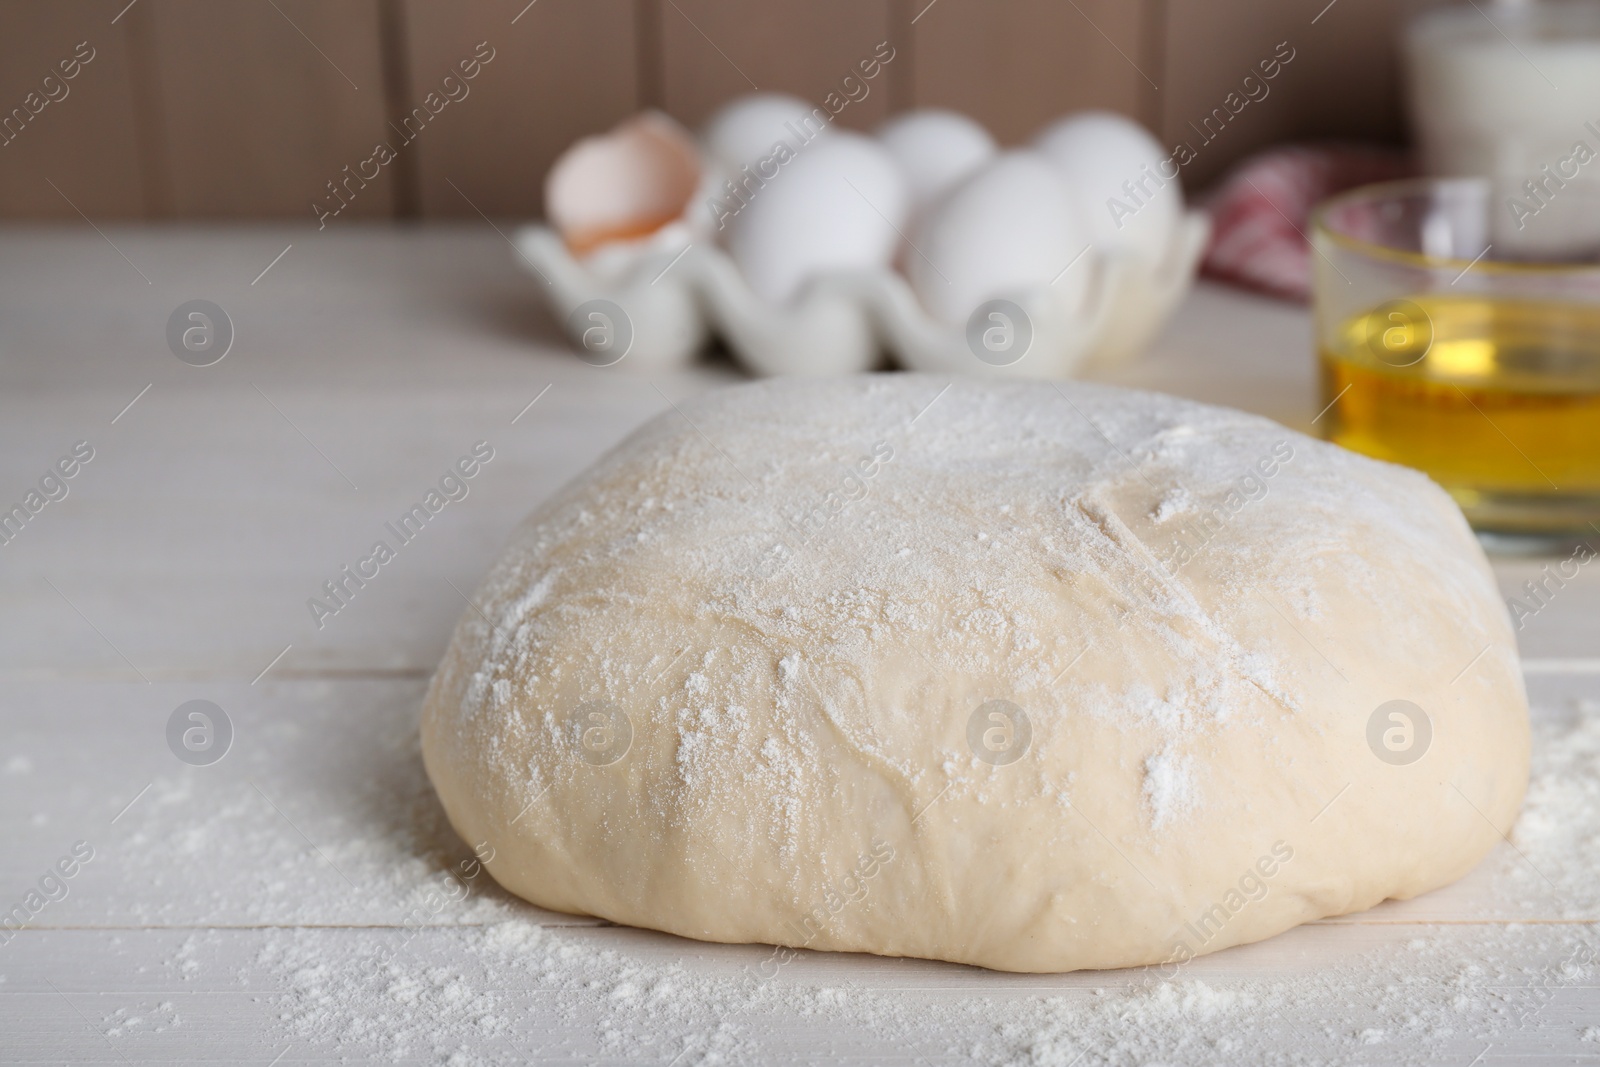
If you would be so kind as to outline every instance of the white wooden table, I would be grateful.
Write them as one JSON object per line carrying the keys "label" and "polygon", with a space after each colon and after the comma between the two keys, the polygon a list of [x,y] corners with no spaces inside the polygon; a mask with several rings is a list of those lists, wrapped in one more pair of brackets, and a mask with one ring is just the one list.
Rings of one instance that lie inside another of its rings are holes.
{"label": "white wooden table", "polygon": [[[0,237],[0,500],[9,506],[81,439],[95,456],[0,554],[0,910],[15,908],[79,841],[94,853],[0,950],[0,1063],[610,1062],[1113,1063],[1600,1063],[1600,969],[1586,963],[1600,917],[1600,568],[1587,568],[1520,634],[1536,721],[1535,792],[1513,836],[1465,880],[1437,893],[1197,960],[1170,983],[1142,971],[1018,977],[920,961],[806,954],[769,976],[769,948],[706,945],[535,910],[476,878],[460,901],[429,895],[471,851],[450,833],[422,772],[415,739],[419,698],[463,603],[518,517],[667,402],[740,377],[726,364],[657,380],[587,366],[565,353],[500,235],[484,225],[447,229],[11,230]],[[1307,315],[1293,307],[1202,285],[1152,353],[1117,379],[1254,410],[1304,429],[1316,411]],[[304,602],[479,439],[493,443],[497,458],[382,576],[318,631]],[[193,297],[221,304],[237,328],[232,352],[211,368],[186,366],[167,351],[166,318]],[[185,766],[164,737],[172,710],[191,698],[215,701],[234,724],[232,750],[212,766]],[[1497,560],[1508,596],[1548,560]]]}

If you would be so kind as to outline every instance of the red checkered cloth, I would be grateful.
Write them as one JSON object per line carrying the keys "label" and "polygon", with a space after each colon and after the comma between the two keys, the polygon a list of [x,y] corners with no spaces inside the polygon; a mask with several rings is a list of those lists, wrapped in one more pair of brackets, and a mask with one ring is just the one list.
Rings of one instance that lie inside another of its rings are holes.
{"label": "red checkered cloth", "polygon": [[1310,293],[1312,252],[1308,243],[1310,215],[1314,206],[1329,196],[1358,186],[1407,176],[1414,172],[1409,156],[1393,151],[1359,146],[1291,146],[1269,150],[1252,157],[1235,167],[1203,202],[1212,219],[1212,234],[1201,265],[1206,276],[1286,299],[1307,302]]}

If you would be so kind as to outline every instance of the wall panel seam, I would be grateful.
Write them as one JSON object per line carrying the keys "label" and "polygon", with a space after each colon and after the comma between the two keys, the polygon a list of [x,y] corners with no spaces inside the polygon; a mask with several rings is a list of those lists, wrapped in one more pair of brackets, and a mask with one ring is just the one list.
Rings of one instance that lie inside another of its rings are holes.
{"label": "wall panel seam", "polygon": [[[403,0],[377,0],[380,41],[379,58],[382,70],[385,120],[389,126],[398,129],[398,124],[408,113],[408,103],[412,90],[409,58],[411,45]],[[420,172],[413,153],[401,151],[394,160],[392,212],[396,220],[415,220],[421,216]]]}

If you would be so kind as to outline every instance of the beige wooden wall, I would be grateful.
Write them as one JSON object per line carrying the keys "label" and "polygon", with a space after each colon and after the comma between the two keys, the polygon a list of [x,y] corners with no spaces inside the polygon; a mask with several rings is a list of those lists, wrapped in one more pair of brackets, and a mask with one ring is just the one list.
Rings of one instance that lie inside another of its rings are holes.
{"label": "beige wooden wall", "polygon": [[[905,0],[407,0],[9,0],[0,0],[0,116],[11,116],[0,145],[0,217],[15,219],[126,219],[313,218],[313,201],[337,205],[326,185],[363,165],[379,140],[399,145],[395,126],[485,41],[492,57],[421,130],[373,180],[346,185],[344,219],[538,214],[542,175],[556,153],[577,136],[606,127],[640,106],[658,106],[692,125],[729,97],[756,88],[789,91],[818,101],[884,40],[896,56],[840,121],[866,128],[905,106],[942,105],[968,111],[1008,142],[1024,139],[1045,120],[1078,107],[1108,107],[1134,116],[1175,142],[1285,40],[1296,54],[1264,100],[1247,108],[1185,171],[1192,187],[1210,180],[1240,155],[1271,140],[1328,135],[1396,141],[1403,137],[1393,46],[1396,27],[1418,0],[1210,0]],[[77,51],[94,56],[66,81],[59,66]]]}

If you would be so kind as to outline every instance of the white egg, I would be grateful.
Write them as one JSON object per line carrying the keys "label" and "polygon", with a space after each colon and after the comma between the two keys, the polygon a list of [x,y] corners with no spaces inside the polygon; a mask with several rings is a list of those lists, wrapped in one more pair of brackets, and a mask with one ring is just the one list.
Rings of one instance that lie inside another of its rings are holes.
{"label": "white egg", "polygon": [[[956,188],[930,210],[919,230],[906,264],[913,289],[930,314],[951,325],[963,326],[980,304],[1003,293],[1054,284],[1088,244],[1087,228],[1078,216],[1062,175],[1045,158],[1031,150],[1014,150],[1003,153]],[[1081,262],[1061,284],[1075,290],[1087,275]]]}
{"label": "white egg", "polygon": [[981,125],[964,115],[944,109],[921,109],[899,115],[880,126],[876,134],[900,167],[909,187],[913,213],[923,210],[992,158],[997,152],[995,141]]}
{"label": "white egg", "polygon": [[1109,112],[1092,111],[1070,116],[1046,127],[1035,139],[1034,146],[1061,170],[1090,228],[1092,241],[1099,251],[1130,254],[1151,263],[1166,254],[1184,211],[1176,164],[1147,130],[1131,120]]}
{"label": "white egg", "polygon": [[905,181],[886,150],[872,138],[841,130],[804,144],[769,177],[748,186],[748,200],[728,222],[728,250],[754,292],[772,302],[788,301],[810,277],[825,269],[886,268],[894,254],[909,210]]}
{"label": "white egg", "polygon": [[702,130],[701,139],[706,151],[723,169],[732,174],[772,154],[774,145],[780,142],[793,149],[829,128],[831,117],[826,111],[797,97],[778,93],[754,93],[738,97],[718,110],[706,123]]}

